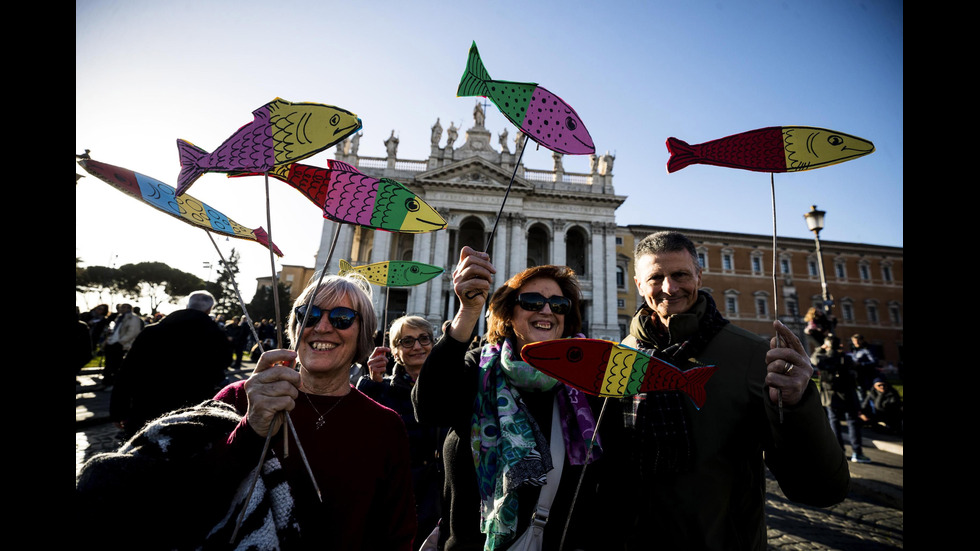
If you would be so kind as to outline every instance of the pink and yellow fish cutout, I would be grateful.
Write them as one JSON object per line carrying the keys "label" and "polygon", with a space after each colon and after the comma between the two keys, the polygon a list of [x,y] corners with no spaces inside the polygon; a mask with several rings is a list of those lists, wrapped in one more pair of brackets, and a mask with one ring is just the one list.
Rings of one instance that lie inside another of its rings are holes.
{"label": "pink and yellow fish cutout", "polygon": [[840,132],[820,128],[801,126],[769,127],[741,133],[700,144],[691,145],[672,136],[666,142],[670,157],[666,166],[669,174],[693,164],[704,164],[763,172],[777,173],[809,170],[848,161],[874,152],[875,148],[871,141]]}
{"label": "pink and yellow fish cutout", "polygon": [[184,193],[199,177],[208,172],[265,172],[276,166],[302,160],[334,145],[361,128],[361,120],[354,114],[338,107],[316,103],[295,103],[277,98],[271,102],[253,111],[254,120],[243,126],[210,153],[184,140],[177,140],[181,168],[176,192],[178,196]]}
{"label": "pink and yellow fish cutout", "polygon": [[[274,167],[268,174],[297,189],[323,210],[324,217],[335,221],[359,225],[370,228],[402,233],[422,233],[444,229],[447,223],[438,212],[400,182],[386,178],[379,179],[364,174],[352,165],[336,160],[328,160],[329,169],[296,163]],[[258,175],[255,173],[232,173],[231,177]]]}
{"label": "pink and yellow fish cutout", "polygon": [[705,384],[717,370],[717,366],[701,366],[682,371],[669,363],[643,353],[635,349],[610,341],[595,339],[559,339],[525,345],[521,352],[522,359],[536,369],[588,394],[604,397],[625,397],[647,392],[677,390],[687,394],[699,410],[706,401]]}
{"label": "pink and yellow fish cutout", "polygon": [[126,194],[189,224],[200,227],[208,231],[232,237],[254,241],[272,250],[277,255],[281,257],[283,253],[269,241],[268,235],[262,227],[250,229],[232,220],[222,213],[189,195],[177,196],[173,187],[151,177],[120,167],[87,159],[78,162],[86,171]]}

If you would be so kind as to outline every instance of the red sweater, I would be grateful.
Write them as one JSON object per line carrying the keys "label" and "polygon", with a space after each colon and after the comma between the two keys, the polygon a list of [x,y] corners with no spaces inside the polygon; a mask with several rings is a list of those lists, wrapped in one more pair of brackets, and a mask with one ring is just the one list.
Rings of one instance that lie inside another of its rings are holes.
{"label": "red sweater", "polygon": [[[341,398],[300,394],[290,415],[323,497],[323,504],[319,501],[299,453],[294,436],[290,432],[289,457],[283,458],[282,436],[275,436],[270,450],[281,460],[295,500],[304,543],[324,549],[364,550],[383,549],[410,551],[416,528],[416,516],[411,475],[408,440],[404,424],[397,413],[380,405],[352,387],[350,394]],[[258,462],[264,441],[243,419],[228,438],[226,451],[238,469],[251,470]],[[244,415],[248,406],[243,380],[224,387],[214,398],[233,405]],[[319,414],[324,414],[325,424],[319,429],[314,428]]]}

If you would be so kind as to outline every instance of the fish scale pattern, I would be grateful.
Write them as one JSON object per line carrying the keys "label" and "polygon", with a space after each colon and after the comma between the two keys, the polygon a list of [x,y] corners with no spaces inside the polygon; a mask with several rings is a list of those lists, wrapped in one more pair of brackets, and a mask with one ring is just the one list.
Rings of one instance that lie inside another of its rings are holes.
{"label": "fish scale pattern", "polygon": [[699,149],[699,154],[705,158],[722,160],[737,168],[778,172],[786,171],[785,150],[783,144],[783,135],[781,127],[770,127],[742,134],[737,139],[727,138],[710,141],[695,147]]}

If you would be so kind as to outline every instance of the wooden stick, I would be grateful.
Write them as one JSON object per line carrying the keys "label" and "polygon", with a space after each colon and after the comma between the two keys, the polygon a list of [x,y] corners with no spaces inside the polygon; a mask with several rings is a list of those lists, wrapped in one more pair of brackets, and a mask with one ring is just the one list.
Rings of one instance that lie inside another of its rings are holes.
{"label": "wooden stick", "polygon": [[[771,180],[772,214],[773,224],[773,245],[772,274],[774,294],[773,295],[773,315],[778,321],[778,298],[777,275],[777,250],[776,209],[774,179],[774,174],[770,172]],[[777,405],[778,407],[779,423],[782,424],[784,416],[782,389],[778,391]],[[777,348],[780,344],[780,338],[777,331],[776,338]]]}

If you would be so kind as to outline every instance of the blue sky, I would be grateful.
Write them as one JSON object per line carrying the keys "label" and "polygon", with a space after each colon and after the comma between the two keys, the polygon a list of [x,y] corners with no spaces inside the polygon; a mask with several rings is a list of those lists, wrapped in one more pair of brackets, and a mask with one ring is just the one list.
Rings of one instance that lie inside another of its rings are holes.
{"label": "blue sky", "polygon": [[[903,3],[895,0],[816,0],[612,1],[602,4],[575,0],[530,2],[283,1],[275,4],[243,1],[76,0],[76,153],[90,148],[94,159],[132,169],[174,185],[179,168],[175,141],[180,137],[210,151],[251,118],[251,111],[275,98],[336,105],[357,113],[364,123],[360,154],[384,157],[384,141],[393,131],[400,139],[398,158],[421,159],[428,157],[430,129],[435,121],[470,128],[475,99],[454,96],[471,42],[476,41],[489,73],[494,79],[537,82],[565,99],[586,122],[599,153],[613,152],[615,192],[629,197],[616,213],[618,224],[650,224],[771,235],[773,224],[769,174],[698,165],[668,175],[666,138],[673,136],[693,144],[767,126],[818,126],[873,140],[874,154],[822,169],[774,175],[778,235],[809,238],[802,215],[814,204],[829,214],[821,239],[903,246]],[[203,263],[219,260],[205,233],[127,197],[94,178],[86,176],[76,187],[76,254],[87,266],[156,260],[208,279]],[[273,180],[269,193],[273,239],[286,254],[280,263],[312,266],[323,224],[319,211],[296,191]],[[261,178],[230,179],[212,173],[199,179],[189,192],[245,226],[267,226],[265,186]],[[247,301],[254,290],[254,279],[272,271],[267,251],[253,242],[219,239],[224,255],[234,246],[243,256],[239,284]],[[523,160],[528,168],[551,169],[550,151],[528,149]],[[515,129],[491,105],[485,124],[494,135]],[[588,172],[588,157],[565,156],[565,171]],[[305,161],[323,165],[333,149]]]}

